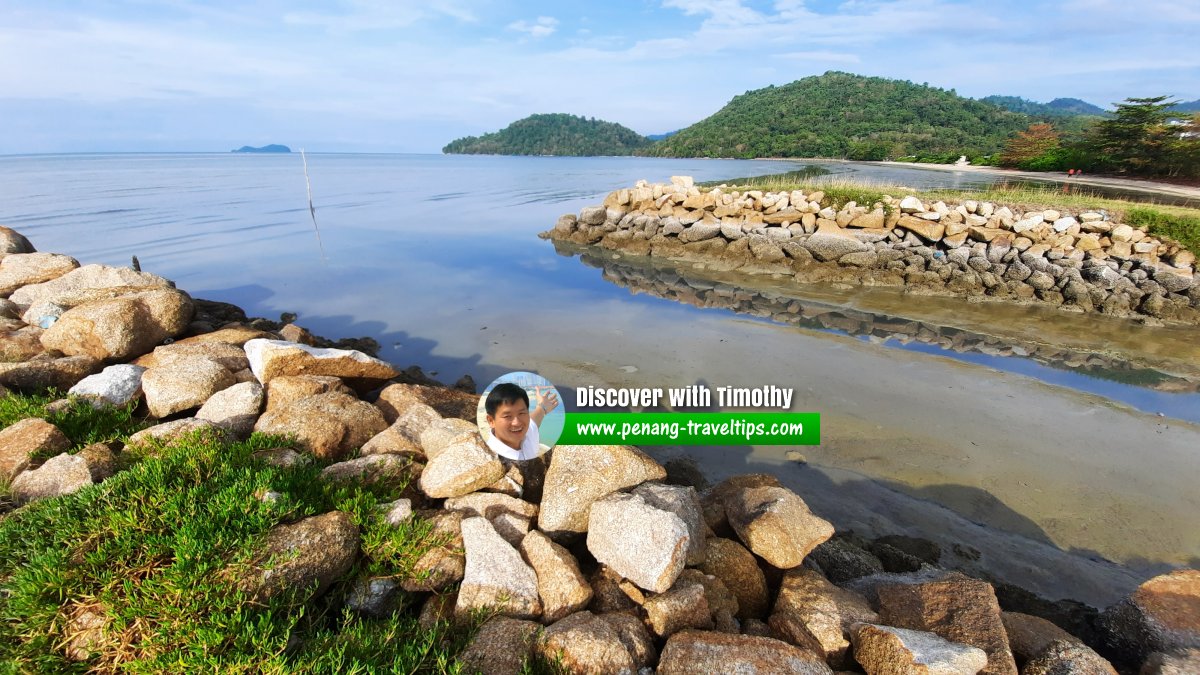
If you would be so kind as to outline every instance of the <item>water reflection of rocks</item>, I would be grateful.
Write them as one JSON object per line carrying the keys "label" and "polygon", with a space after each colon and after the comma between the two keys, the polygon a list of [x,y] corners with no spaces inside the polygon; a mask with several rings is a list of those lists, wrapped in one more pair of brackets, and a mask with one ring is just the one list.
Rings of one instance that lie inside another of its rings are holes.
{"label": "water reflection of rocks", "polygon": [[1043,342],[989,334],[907,317],[848,308],[837,304],[766,289],[753,289],[705,276],[683,266],[641,257],[619,255],[607,250],[555,242],[556,251],[565,256],[578,255],[583,263],[602,270],[604,279],[637,294],[643,293],[701,308],[717,308],[800,328],[836,331],[878,343],[895,341],[903,345],[917,343],[965,354],[1025,358],[1055,369],[1066,370],[1124,384],[1170,393],[1200,393],[1200,372],[1167,372],[1162,369],[1177,371],[1179,363],[1156,364],[1151,356],[1131,357],[1125,354],[1077,349]]}

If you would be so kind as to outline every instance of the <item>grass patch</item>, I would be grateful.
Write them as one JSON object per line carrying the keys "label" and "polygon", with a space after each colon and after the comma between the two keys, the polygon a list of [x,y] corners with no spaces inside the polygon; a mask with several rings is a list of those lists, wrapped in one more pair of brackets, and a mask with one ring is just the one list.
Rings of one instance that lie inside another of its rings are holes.
{"label": "grass patch", "polygon": [[[325,673],[362,672],[458,673],[455,658],[472,634],[472,626],[420,630],[413,615],[402,613],[380,621],[361,620],[340,609],[351,580],[363,574],[404,574],[406,566],[438,542],[421,520],[399,529],[387,525],[378,506],[407,488],[403,481],[377,485],[332,486],[321,480],[316,463],[288,468],[267,466],[252,458],[255,451],[279,446],[280,438],[256,435],[243,442],[228,444],[203,431],[143,452],[131,467],[104,482],[65,497],[37,502],[0,519],[0,672],[82,672],[93,670],[139,673],[184,672]],[[230,582],[229,571],[254,560],[261,540],[272,526],[337,509],[348,513],[361,530],[364,554],[349,576],[315,601],[307,588],[256,607]],[[105,628],[84,662],[68,660],[65,647],[80,630],[79,617],[92,616]],[[270,490],[281,498],[264,502],[260,496]],[[100,424],[89,433],[109,433]]]}
{"label": "grass patch", "polygon": [[851,202],[871,209],[876,204],[880,204],[888,214],[892,211],[891,207],[882,203],[883,198],[888,195],[894,196],[912,193],[912,189],[899,186],[858,182],[837,178],[826,180],[812,180],[812,177],[830,173],[819,167],[809,167],[820,170],[819,174],[805,171],[797,171],[786,173],[705,183],[699,185],[708,189],[724,183],[730,189],[736,189],[740,191],[759,190],[765,192],[802,191],[807,195],[819,191],[825,193],[820,202],[821,206],[839,209]]}
{"label": "grass patch", "polygon": [[1146,226],[1149,233],[1158,236],[1164,236],[1175,240],[1192,252],[1200,252],[1200,209],[1191,214],[1165,211],[1158,208],[1135,207],[1128,210],[1125,216],[1126,223],[1135,226]]}
{"label": "grass patch", "polygon": [[48,405],[64,397],[52,389],[48,393],[27,395],[14,393],[0,398],[0,426],[5,428],[23,419],[34,417],[41,418],[54,425],[78,448],[95,443],[110,443],[126,438],[133,433],[149,425],[146,421],[135,417],[136,402],[122,406],[104,406],[96,408],[88,400],[75,397],[69,397],[65,406],[52,411],[47,410]]}

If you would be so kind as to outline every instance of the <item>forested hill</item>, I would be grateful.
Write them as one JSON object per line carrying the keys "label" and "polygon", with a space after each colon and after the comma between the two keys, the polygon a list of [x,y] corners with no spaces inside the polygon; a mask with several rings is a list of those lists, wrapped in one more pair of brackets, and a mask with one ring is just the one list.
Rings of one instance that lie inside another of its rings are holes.
{"label": "forested hill", "polygon": [[781,86],[771,86],[737,96],[715,114],[657,144],[649,154],[680,157],[849,157],[859,159],[887,159],[911,155],[955,152],[970,155],[999,151],[1010,134],[1029,125],[1029,117],[1003,110],[991,105],[958,96],[955,92],[908,82],[831,71]]}
{"label": "forested hill", "polygon": [[1031,116],[1048,117],[1071,116],[1081,115],[1102,116],[1109,114],[1103,108],[1079,99],[1071,98],[1058,98],[1046,103],[1040,103],[1015,96],[998,96],[994,95],[985,97],[979,100],[1015,112],[1023,113]]}
{"label": "forested hill", "polygon": [[500,131],[477,137],[469,136],[451,142],[442,149],[447,154],[555,155],[570,156],[595,156],[630,155],[636,150],[650,146],[652,141],[619,124],[567,114],[536,114],[514,122]]}

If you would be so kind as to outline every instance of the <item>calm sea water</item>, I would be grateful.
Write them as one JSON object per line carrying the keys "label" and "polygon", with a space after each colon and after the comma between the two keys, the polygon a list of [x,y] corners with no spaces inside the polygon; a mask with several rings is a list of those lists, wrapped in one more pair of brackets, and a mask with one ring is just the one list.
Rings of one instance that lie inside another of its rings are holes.
{"label": "calm sea water", "polygon": [[[136,254],[143,269],[171,278],[196,297],[232,302],[261,317],[296,312],[299,324],[330,338],[370,335],[383,345],[380,356],[403,367],[417,364],[446,383],[470,374],[480,386],[511,370],[535,371],[556,383],[569,399],[575,387],[587,385],[672,387],[698,383],[796,387],[798,407],[824,413],[825,450],[809,459],[885,481],[913,484],[906,465],[878,466],[855,454],[895,426],[910,453],[964,436],[963,418],[992,408],[991,372],[1005,374],[1005,386],[1038,387],[1038,407],[1070,399],[1076,391],[1175,419],[1200,420],[1196,370],[1171,361],[1180,333],[1137,332],[1126,324],[1071,324],[1061,313],[1039,316],[1047,330],[1014,337],[1013,326],[1024,322],[995,310],[1004,330],[990,330],[987,310],[964,326],[961,307],[913,297],[894,302],[866,296],[823,295],[803,320],[777,308],[793,289],[768,288],[736,307],[686,300],[677,287],[712,290],[714,283],[686,270],[650,273],[601,257],[587,261],[536,237],[557,219],[638,180],[663,181],[680,173],[704,181],[796,170],[803,162],[618,158],[550,158],[317,154],[307,156],[320,240],[310,220],[300,155],[118,154],[0,157],[0,222],[25,234],[40,250],[67,253],[82,261],[127,265]],[[840,163],[835,172],[875,181],[923,187],[976,187],[990,180],[981,175]],[[1114,558],[1133,557],[1129,550],[1110,550],[1063,526],[1060,507],[1037,502],[1021,512],[1060,546],[1097,550]],[[970,469],[943,482],[969,484],[1011,505],[1031,494],[1055,491],[1057,478],[1043,470],[1045,484],[998,484],[980,469]],[[1035,411],[1015,414],[1011,433],[1054,433],[1062,424]],[[1007,451],[1009,421],[989,418],[975,445]],[[931,493],[920,496],[970,514],[971,520],[1006,527],[1005,517]],[[1167,561],[1199,553],[1192,544],[1166,543],[1142,558]],[[956,392],[938,405],[914,401],[908,385]],[[1045,337],[1060,323],[1076,339],[1061,349]],[[783,460],[745,448],[745,462]],[[1159,489],[1149,480],[1131,488],[1146,494]],[[1125,354],[1120,336],[1132,336]],[[946,404],[966,411],[947,415]]]}

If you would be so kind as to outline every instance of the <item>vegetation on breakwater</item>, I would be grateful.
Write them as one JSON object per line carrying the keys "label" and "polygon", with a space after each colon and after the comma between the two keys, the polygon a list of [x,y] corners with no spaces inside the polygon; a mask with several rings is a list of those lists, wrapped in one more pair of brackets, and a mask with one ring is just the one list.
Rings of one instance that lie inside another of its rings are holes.
{"label": "vegetation on breakwater", "polygon": [[470,136],[454,140],[443,148],[443,153],[451,154],[555,155],[560,156],[613,156],[628,155],[650,146],[652,141],[619,124],[567,114],[536,114],[514,122],[502,130],[478,137]]}
{"label": "vegetation on breakwater", "polygon": [[705,189],[720,185],[743,190],[824,192],[823,206],[838,208],[851,201],[861,204],[882,203],[886,195],[915,194],[927,200],[957,202],[968,200],[987,201],[1023,211],[1039,209],[1080,210],[1103,210],[1114,220],[1146,228],[1148,233],[1177,241],[1192,252],[1200,252],[1200,209],[1098,196],[1076,186],[1069,192],[1063,192],[1060,188],[1022,183],[1002,183],[982,189],[936,189],[916,190],[904,186],[842,180],[811,180],[822,173],[817,166],[802,171],[707,182],[698,185]]}

